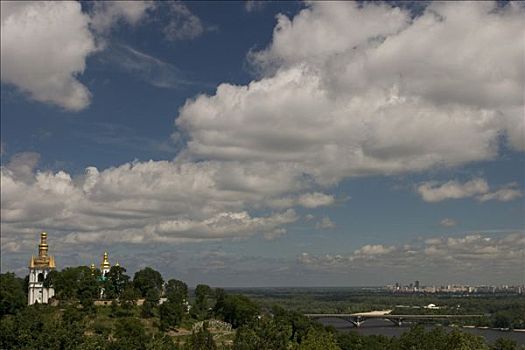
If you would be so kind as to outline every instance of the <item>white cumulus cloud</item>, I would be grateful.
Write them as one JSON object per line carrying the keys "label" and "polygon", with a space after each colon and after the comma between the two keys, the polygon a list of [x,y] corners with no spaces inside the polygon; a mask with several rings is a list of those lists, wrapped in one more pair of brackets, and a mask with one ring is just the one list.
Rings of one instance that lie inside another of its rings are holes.
{"label": "white cumulus cloud", "polygon": [[154,8],[154,1],[97,1],[93,3],[93,9],[91,15],[91,25],[94,30],[101,33],[109,31],[110,29],[121,21],[134,26],[147,16],[147,11]]}
{"label": "white cumulus cloud", "polygon": [[431,182],[427,182],[422,184],[417,187],[417,191],[426,202],[437,202],[449,199],[458,199],[470,197],[489,192],[489,186],[485,179],[477,178],[463,183],[454,180],[442,184],[438,184]]}
{"label": "white cumulus cloud", "polygon": [[506,134],[512,148],[521,149],[519,138],[512,135],[523,130],[524,44],[516,38],[516,33],[525,33],[524,9],[514,4],[499,7],[491,2],[433,3],[420,16],[412,18],[407,11],[386,4],[343,2],[335,3],[313,2],[293,18],[280,15],[268,49],[251,53],[252,62],[263,72],[261,78],[246,85],[221,84],[213,96],[201,95],[185,102],[176,121],[179,131],[187,133],[189,142],[184,156],[190,159],[232,161],[258,160],[272,166],[286,164],[295,172],[309,176],[320,185],[334,184],[347,177],[375,174],[393,174],[446,166],[454,166],[497,157],[500,135]]}
{"label": "white cumulus cloud", "polygon": [[35,100],[42,102],[54,104],[68,110],[77,111],[86,107],[90,102],[90,93],[86,86],[79,81],[77,77],[84,72],[86,57],[96,51],[94,39],[88,27],[90,17],[82,12],[80,2],[67,1],[53,2],[49,1],[21,2],[1,1],[1,82],[14,85]]}

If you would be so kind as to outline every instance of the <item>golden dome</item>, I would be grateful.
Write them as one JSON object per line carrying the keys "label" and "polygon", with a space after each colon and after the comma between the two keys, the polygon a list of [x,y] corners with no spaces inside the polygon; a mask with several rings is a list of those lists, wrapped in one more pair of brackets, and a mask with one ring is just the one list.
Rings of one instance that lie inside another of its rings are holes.
{"label": "golden dome", "polygon": [[108,259],[108,253],[106,252],[104,252],[103,260],[101,264],[101,269],[109,269],[111,265]]}

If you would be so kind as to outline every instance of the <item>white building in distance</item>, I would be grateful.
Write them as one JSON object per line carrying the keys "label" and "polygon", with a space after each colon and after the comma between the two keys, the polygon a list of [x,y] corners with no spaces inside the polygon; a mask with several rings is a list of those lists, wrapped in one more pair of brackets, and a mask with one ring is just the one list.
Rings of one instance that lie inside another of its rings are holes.
{"label": "white building in distance", "polygon": [[50,287],[44,287],[44,281],[50,271],[54,270],[56,267],[54,257],[49,255],[48,254],[47,234],[44,231],[40,236],[40,242],[39,246],[38,257],[32,256],[29,265],[28,303],[30,305],[37,303],[43,303],[47,304],[50,298],[52,298],[55,294],[54,288]]}

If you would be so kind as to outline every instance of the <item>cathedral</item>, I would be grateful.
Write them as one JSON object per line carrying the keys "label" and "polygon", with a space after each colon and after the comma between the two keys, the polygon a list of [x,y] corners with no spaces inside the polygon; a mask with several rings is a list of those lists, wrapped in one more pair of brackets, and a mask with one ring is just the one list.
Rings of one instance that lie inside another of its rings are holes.
{"label": "cathedral", "polygon": [[[52,286],[46,287],[44,285],[44,281],[47,276],[52,270],[56,269],[55,261],[54,257],[48,254],[47,233],[42,232],[40,236],[40,243],[38,246],[38,257],[32,256],[29,263],[28,303],[29,306],[36,303],[45,304],[49,303],[49,300],[54,297],[55,291]],[[100,267],[101,275],[101,279],[105,279],[107,274],[110,270],[111,266],[107,252],[104,252],[103,258]],[[104,289],[101,288],[100,295],[101,299],[104,295]],[[95,269],[95,265],[91,263],[91,269],[94,273]],[[118,262],[114,266],[119,266]]]}
{"label": "cathedral", "polygon": [[29,265],[28,303],[30,305],[37,303],[48,303],[49,299],[53,297],[55,293],[54,289],[52,287],[44,288],[44,281],[49,272],[56,268],[54,257],[49,255],[48,254],[47,234],[44,231],[40,236],[40,243],[38,247],[38,257],[32,256]]}

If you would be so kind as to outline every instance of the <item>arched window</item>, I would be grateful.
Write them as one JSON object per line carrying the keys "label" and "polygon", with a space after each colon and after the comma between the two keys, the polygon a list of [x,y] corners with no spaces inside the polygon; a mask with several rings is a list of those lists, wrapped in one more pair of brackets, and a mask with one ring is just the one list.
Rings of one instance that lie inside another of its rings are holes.
{"label": "arched window", "polygon": [[44,280],[44,275],[43,273],[39,273],[38,276],[38,282],[43,282]]}

